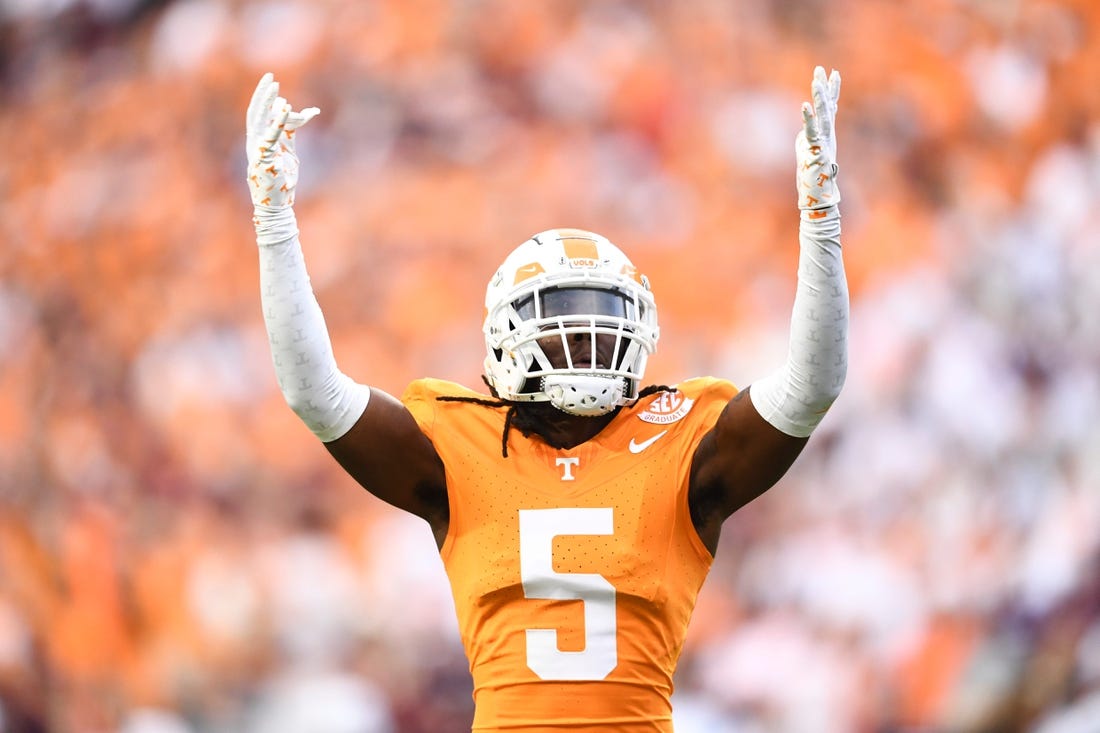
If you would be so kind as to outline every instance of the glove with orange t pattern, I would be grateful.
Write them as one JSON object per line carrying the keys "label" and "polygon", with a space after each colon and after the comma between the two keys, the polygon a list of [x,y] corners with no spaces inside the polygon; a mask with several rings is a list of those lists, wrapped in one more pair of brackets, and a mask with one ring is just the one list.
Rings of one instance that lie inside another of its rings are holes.
{"label": "glove with orange t pattern", "polygon": [[319,108],[311,107],[295,112],[285,98],[279,96],[279,85],[270,73],[266,73],[259,82],[252,96],[246,115],[246,149],[248,164],[247,178],[253,203],[256,208],[256,215],[273,214],[275,210],[292,206],[298,178],[299,164],[295,149],[294,133],[320,112]]}
{"label": "glove with orange t pattern", "polygon": [[362,414],[370,396],[369,387],[357,384],[338,369],[322,312],[311,287],[305,265],[293,206],[299,166],[294,143],[295,132],[320,112],[315,106],[296,112],[280,94],[278,84],[269,72],[262,77],[252,97],[246,116],[247,177],[254,206],[253,220],[259,252],[261,302],[279,388],[291,408],[321,441],[332,441],[346,433]]}
{"label": "glove with orange t pattern", "polygon": [[796,137],[796,146],[798,205],[805,219],[820,220],[839,215],[836,205],[840,202],[841,196],[836,180],[838,169],[836,156],[835,120],[841,84],[840,73],[834,69],[827,78],[823,67],[817,66],[814,71],[811,87],[811,102],[802,102],[803,127]]}

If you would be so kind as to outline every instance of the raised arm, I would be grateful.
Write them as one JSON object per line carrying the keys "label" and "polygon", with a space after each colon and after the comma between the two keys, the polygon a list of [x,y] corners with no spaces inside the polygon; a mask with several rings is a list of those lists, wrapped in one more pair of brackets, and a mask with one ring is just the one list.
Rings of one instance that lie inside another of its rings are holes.
{"label": "raised arm", "polygon": [[293,207],[299,164],[295,148],[295,133],[320,112],[315,106],[296,112],[279,93],[279,86],[270,73],[263,76],[253,94],[246,117],[247,178],[254,207],[253,220],[259,252],[261,301],[279,387],[289,406],[358,482],[384,501],[428,519],[437,535],[446,527],[446,495],[442,465],[430,441],[421,433],[410,413],[394,398],[353,381],[337,367],[325,321],[307,275]]}
{"label": "raised arm", "polygon": [[811,85],[811,102],[802,104],[803,126],[796,138],[796,177],[800,215],[798,281],[792,313],[788,356],[781,368],[736,396],[726,407],[712,431],[701,442],[693,462],[691,500],[693,519],[705,542],[714,550],[723,520],[768,489],[789,469],[811,434],[840,393],[847,371],[848,292],[841,254],[841,234],[834,125],[841,80],[836,70],[827,78],[823,67],[816,67]]}

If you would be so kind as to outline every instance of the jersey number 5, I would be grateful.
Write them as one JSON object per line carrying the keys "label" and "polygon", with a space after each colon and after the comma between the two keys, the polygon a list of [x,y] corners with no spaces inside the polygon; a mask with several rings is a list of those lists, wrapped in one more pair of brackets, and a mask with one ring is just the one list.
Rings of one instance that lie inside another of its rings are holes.
{"label": "jersey number 5", "polygon": [[613,533],[613,510],[609,508],[558,508],[519,511],[521,575],[525,596],[532,599],[579,600],[583,601],[585,645],[582,651],[561,651],[558,647],[556,629],[526,629],[527,665],[541,680],[602,680],[617,666],[616,590],[604,577],[598,574],[560,573],[553,570],[552,545],[555,537],[561,535],[609,535]]}

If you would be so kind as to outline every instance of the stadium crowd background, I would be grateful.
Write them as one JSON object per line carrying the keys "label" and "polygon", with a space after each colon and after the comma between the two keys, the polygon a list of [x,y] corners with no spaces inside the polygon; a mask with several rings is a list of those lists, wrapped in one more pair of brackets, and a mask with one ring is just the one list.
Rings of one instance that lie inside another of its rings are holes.
{"label": "stadium crowd background", "polygon": [[784,352],[797,252],[792,143],[813,65],[839,68],[845,78],[838,120],[846,259],[853,298],[851,368],[845,393],[780,486],[730,520],[683,657],[676,696],[678,731],[829,733],[989,732],[1096,733],[1100,726],[1100,6],[1094,0],[560,1],[457,0],[260,1],[6,0],[0,4],[0,494],[0,731],[87,733],[444,733],[469,729],[469,682],[442,570],[426,525],[376,501],[347,479],[277,395],[263,330],[242,145],[244,108],[257,78],[272,69],[293,104],[323,109],[298,141],[304,165],[297,208],[309,267],[345,372],[394,393],[424,374],[480,385],[482,294],[503,253],[534,232],[559,224],[595,229],[621,244],[654,282],[664,335],[648,376],[656,383],[708,373],[747,383],[778,365]]}

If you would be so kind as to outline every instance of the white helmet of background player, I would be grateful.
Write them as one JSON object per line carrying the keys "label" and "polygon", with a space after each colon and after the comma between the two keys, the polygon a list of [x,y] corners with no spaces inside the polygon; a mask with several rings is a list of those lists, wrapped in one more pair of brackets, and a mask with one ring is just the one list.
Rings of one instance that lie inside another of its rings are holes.
{"label": "white helmet of background player", "polygon": [[512,401],[547,401],[564,412],[585,416],[604,415],[636,396],[648,356],[655,351],[659,333],[655,306],[647,278],[639,273],[623,252],[603,236],[578,229],[556,229],[537,234],[514,250],[491,279],[486,294],[486,316],[483,328],[487,350],[485,369],[488,382],[500,398]]}

